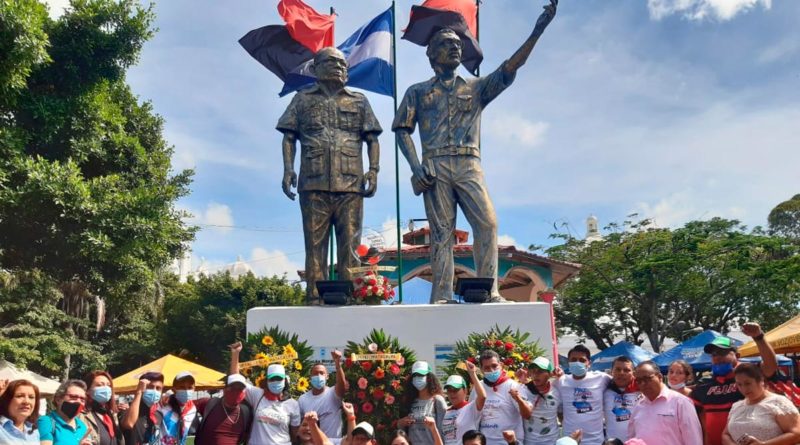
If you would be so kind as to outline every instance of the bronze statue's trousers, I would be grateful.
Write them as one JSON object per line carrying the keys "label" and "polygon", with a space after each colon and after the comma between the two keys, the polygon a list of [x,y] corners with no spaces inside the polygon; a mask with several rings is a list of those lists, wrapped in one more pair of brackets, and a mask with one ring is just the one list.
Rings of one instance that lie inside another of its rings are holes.
{"label": "bronze statue's trousers", "polygon": [[350,280],[350,274],[347,269],[358,265],[352,253],[354,238],[361,231],[363,216],[363,196],[359,193],[312,191],[299,192],[299,200],[303,223],[306,255],[305,268],[307,287],[306,291],[307,301],[317,297],[316,281],[329,279],[328,262],[328,253],[331,224],[334,228],[337,245],[337,280]]}
{"label": "bronze statue's trousers", "polygon": [[487,190],[479,158],[474,156],[454,155],[432,157],[436,177],[434,186],[423,194],[426,213],[431,232],[431,262],[433,287],[431,297],[431,303],[444,299],[453,299],[454,260],[453,249],[455,242],[454,232],[457,214],[457,205],[461,208],[472,229],[473,235],[473,254],[477,277],[494,278],[492,296],[499,296],[497,285],[498,252],[497,247],[497,224],[495,211]]}

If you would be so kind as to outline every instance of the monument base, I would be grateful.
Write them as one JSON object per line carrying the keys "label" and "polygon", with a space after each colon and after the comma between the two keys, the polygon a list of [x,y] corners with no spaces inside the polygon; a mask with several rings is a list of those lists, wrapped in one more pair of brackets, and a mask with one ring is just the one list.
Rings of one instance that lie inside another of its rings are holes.
{"label": "monument base", "polygon": [[538,341],[543,350],[552,351],[550,308],[546,303],[493,303],[487,304],[429,305],[336,306],[262,307],[252,309],[247,312],[247,333],[254,333],[269,327],[278,326],[283,330],[296,334],[314,348],[315,354],[312,360],[329,363],[331,349],[343,350],[348,341],[360,342],[373,329],[380,329],[397,338],[404,345],[414,350],[418,359],[428,361],[439,375],[456,342],[465,339],[471,332],[484,332],[496,325],[530,333],[529,341]]}

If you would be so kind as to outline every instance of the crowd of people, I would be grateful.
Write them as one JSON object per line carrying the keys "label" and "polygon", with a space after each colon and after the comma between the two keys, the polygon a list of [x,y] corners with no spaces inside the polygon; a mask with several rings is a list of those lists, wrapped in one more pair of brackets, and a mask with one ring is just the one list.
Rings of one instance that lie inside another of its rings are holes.
{"label": "crowd of people", "polygon": [[[657,364],[649,360],[636,365],[626,356],[615,358],[610,374],[591,370],[590,350],[580,344],[568,352],[569,373],[565,374],[544,357],[537,357],[528,369],[519,369],[512,379],[496,351],[484,350],[473,363],[466,361],[468,380],[459,375],[448,376],[443,386],[427,362],[417,361],[407,376],[400,418],[395,419],[398,428],[387,445],[727,445],[800,445],[800,413],[788,398],[768,391],[767,383],[778,371],[776,356],[756,323],[747,323],[742,330],[756,341],[762,359],[761,364],[739,363],[736,347],[726,337],[718,337],[704,348],[712,358],[711,376],[695,382],[692,367],[681,360],[671,364],[665,377]],[[50,412],[40,417],[40,396],[38,387],[27,379],[0,383],[0,444],[85,445],[184,445],[190,437],[199,445],[377,445],[376,426],[357,419],[353,406],[343,400],[348,386],[341,368],[341,353],[334,350],[335,384],[330,387],[328,370],[321,362],[310,369],[310,390],[295,400],[290,396],[287,374],[282,364],[270,364],[261,386],[252,386],[239,372],[240,343],[232,344],[230,370],[220,397],[195,398],[195,378],[188,372],[177,373],[166,396],[164,375],[155,371],[143,374],[130,405],[118,403],[110,374],[95,370],[82,380],[67,380],[55,391]]]}

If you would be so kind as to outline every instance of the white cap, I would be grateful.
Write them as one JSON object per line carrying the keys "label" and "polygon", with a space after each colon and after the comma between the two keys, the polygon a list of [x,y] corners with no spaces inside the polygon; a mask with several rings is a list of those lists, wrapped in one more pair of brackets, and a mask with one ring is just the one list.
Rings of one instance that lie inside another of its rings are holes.
{"label": "white cap", "polygon": [[466,383],[464,379],[459,375],[450,375],[447,380],[444,386],[445,388],[450,387],[457,389],[466,388]]}
{"label": "white cap", "polygon": [[284,366],[280,364],[272,364],[268,366],[267,375],[268,380],[274,377],[286,378],[286,375]]}
{"label": "white cap", "polygon": [[426,375],[431,372],[430,371],[430,367],[428,363],[429,362],[421,361],[416,361],[412,366],[412,374]]}
{"label": "white cap", "polygon": [[371,424],[365,421],[363,421],[358,424],[355,427],[352,432],[353,437],[359,430],[361,430],[368,435],[367,436],[371,439],[374,438],[374,429]]}
{"label": "white cap", "polygon": [[227,377],[226,382],[226,387],[235,383],[239,383],[245,386],[247,386],[245,378],[240,374],[236,373],[238,374],[232,374]]}
{"label": "white cap", "polygon": [[193,382],[195,381],[194,377],[192,373],[188,371],[183,371],[179,372],[175,375],[174,380],[176,382],[190,377]]}
{"label": "white cap", "polygon": [[556,441],[555,445],[578,445],[578,442],[576,441],[570,437],[562,437]]}
{"label": "white cap", "polygon": [[535,358],[532,362],[532,364],[545,371],[552,372],[555,370],[550,360],[545,357],[541,356]]}

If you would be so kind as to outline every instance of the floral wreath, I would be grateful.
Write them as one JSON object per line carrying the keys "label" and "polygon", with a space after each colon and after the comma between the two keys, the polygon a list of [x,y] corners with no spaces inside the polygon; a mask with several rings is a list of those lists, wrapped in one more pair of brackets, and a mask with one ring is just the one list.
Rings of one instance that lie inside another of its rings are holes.
{"label": "floral wreath", "polygon": [[[242,374],[250,379],[254,385],[261,387],[266,375],[269,364],[277,363],[284,366],[289,383],[289,394],[295,398],[306,392],[309,388],[308,372],[311,365],[310,359],[313,354],[313,349],[304,341],[300,341],[297,335],[280,330],[279,326],[274,326],[249,335],[243,353],[246,351],[253,361],[260,362],[249,366],[242,367]],[[247,363],[243,361],[240,366]]]}
{"label": "floral wreath", "polygon": [[466,371],[463,366],[463,361],[468,361],[479,366],[478,359],[483,350],[492,350],[498,354],[509,378],[516,378],[515,371],[520,369],[529,367],[533,360],[537,357],[545,355],[546,351],[539,346],[538,341],[531,342],[527,340],[531,334],[526,332],[522,333],[518,330],[512,331],[510,327],[501,330],[499,326],[495,325],[489,331],[481,333],[472,333],[468,335],[467,339],[458,341],[448,361],[447,368],[448,373],[453,374],[459,373],[466,376]]}
{"label": "floral wreath", "polygon": [[[348,342],[345,351],[344,373],[349,385],[345,400],[352,403],[359,421],[366,421],[375,426],[377,443],[389,443],[392,433],[397,426],[397,420],[400,416],[400,406],[403,394],[405,376],[409,374],[411,366],[416,360],[414,351],[401,345],[397,339],[379,330],[373,329],[361,343]],[[375,358],[376,360],[353,360],[354,354],[356,358],[363,357]],[[391,359],[387,359],[391,355],[395,356]]]}
{"label": "floral wreath", "polygon": [[395,295],[395,291],[387,278],[379,274],[373,270],[368,270],[354,280],[355,289],[353,295],[357,304],[368,304],[373,305],[382,304],[382,302],[390,302]]}

